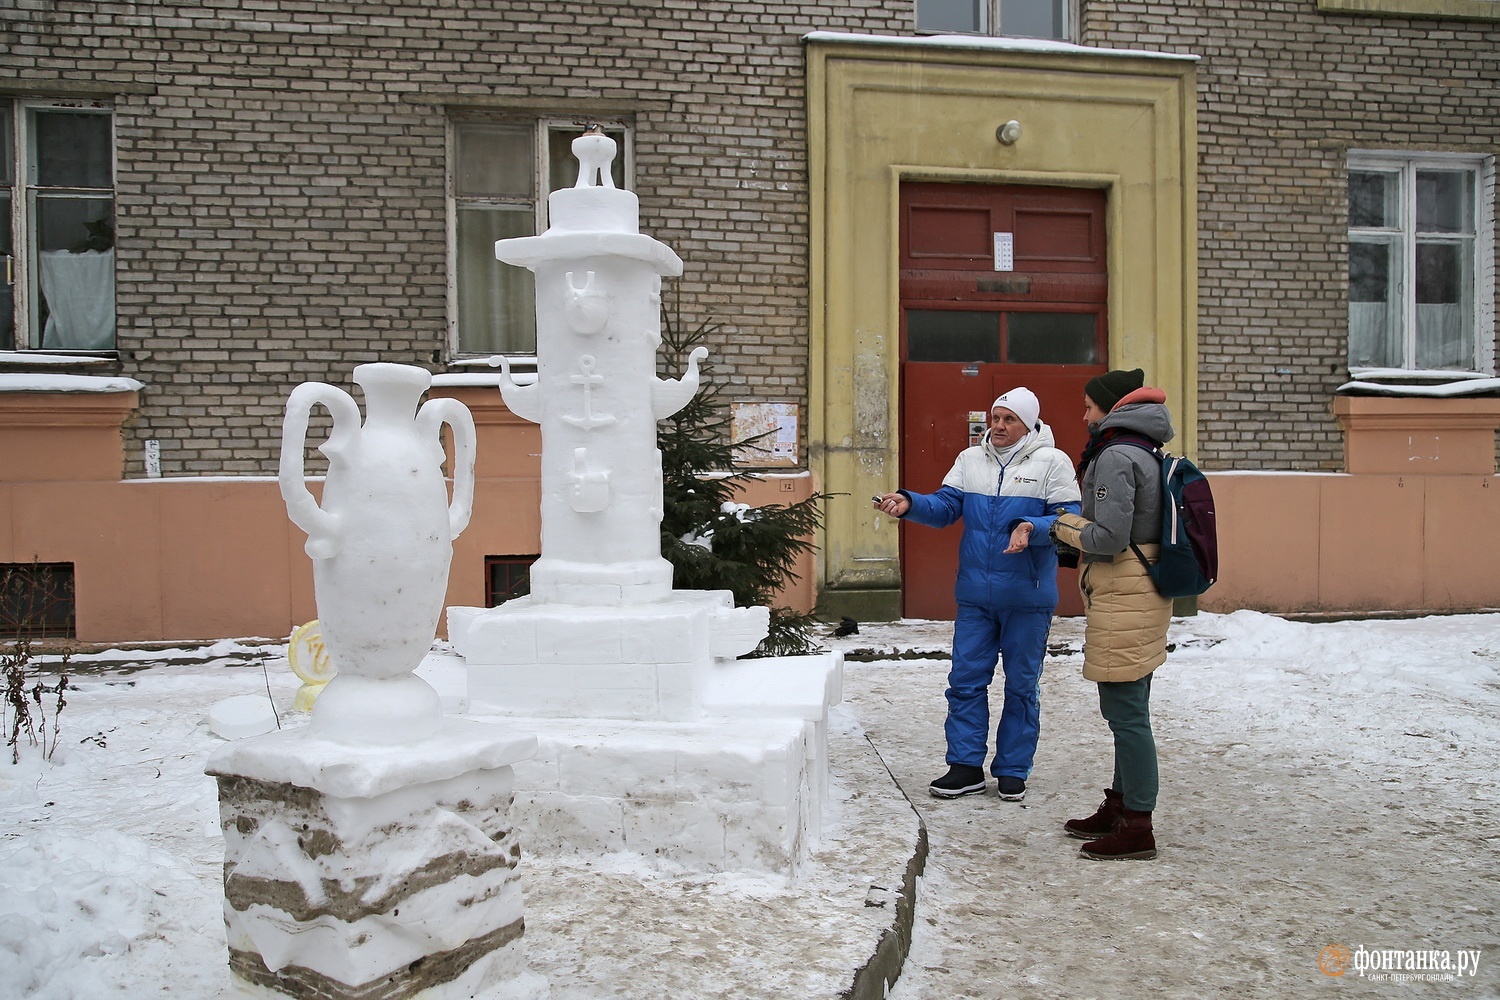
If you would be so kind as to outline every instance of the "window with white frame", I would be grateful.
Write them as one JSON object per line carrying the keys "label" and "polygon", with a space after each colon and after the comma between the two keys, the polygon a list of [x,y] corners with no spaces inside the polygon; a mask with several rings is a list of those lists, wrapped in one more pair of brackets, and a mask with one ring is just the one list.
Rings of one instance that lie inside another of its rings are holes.
{"label": "window with white frame", "polygon": [[1071,40],[1074,29],[1075,0],[916,0],[917,31],[924,33],[964,33]]}
{"label": "window with white frame", "polygon": [[[576,184],[578,165],[570,146],[589,123],[581,119],[496,119],[462,118],[452,121],[449,172],[451,309],[451,352],[456,358],[496,354],[534,354],[536,347],[533,275],[529,270],[497,261],[493,245],[500,239],[534,235],[546,230],[547,193]],[[620,147],[611,170],[617,187],[629,187],[630,130],[621,122],[603,122],[604,130]]]}
{"label": "window with white frame", "polygon": [[1415,370],[1480,370],[1492,363],[1493,289],[1493,159],[1483,157],[1429,154],[1415,156],[1373,153],[1351,153],[1348,171],[1348,228],[1349,367],[1379,367]]}
{"label": "window with white frame", "polygon": [[4,282],[0,286],[0,349],[93,352],[115,349],[115,220],[113,116],[109,107],[98,102],[14,102],[0,102],[0,254],[3,258]]}

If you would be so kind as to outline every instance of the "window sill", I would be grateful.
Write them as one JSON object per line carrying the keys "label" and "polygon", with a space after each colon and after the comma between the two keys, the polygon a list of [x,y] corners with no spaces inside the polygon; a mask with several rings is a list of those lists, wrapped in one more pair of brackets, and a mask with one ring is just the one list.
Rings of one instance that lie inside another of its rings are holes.
{"label": "window sill", "polygon": [[22,367],[32,369],[43,369],[61,366],[111,365],[118,363],[118,352],[94,352],[75,354],[59,353],[43,351],[0,351],[0,370]]}
{"label": "window sill", "polygon": [[1467,19],[1485,21],[1500,21],[1500,3],[1493,0],[1318,0],[1318,8],[1321,12],[1371,16]]}

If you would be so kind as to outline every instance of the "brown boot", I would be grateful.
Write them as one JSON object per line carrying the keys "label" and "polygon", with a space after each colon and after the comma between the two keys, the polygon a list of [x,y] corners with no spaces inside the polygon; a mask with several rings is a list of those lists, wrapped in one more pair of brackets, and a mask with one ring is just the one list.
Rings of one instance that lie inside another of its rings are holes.
{"label": "brown boot", "polygon": [[1152,827],[1151,813],[1122,808],[1119,822],[1113,833],[1099,840],[1084,844],[1079,852],[1082,857],[1098,860],[1131,859],[1150,860],[1157,856]]}
{"label": "brown boot", "polygon": [[1065,832],[1070,836],[1085,840],[1095,840],[1107,836],[1114,831],[1123,805],[1122,793],[1110,788],[1104,791],[1105,798],[1094,814],[1085,819],[1068,820],[1064,825]]}

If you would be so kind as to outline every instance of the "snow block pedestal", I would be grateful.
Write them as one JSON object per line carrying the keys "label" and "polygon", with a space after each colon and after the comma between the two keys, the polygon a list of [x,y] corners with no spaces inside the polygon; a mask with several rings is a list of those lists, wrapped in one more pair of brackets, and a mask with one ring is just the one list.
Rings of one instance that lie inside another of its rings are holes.
{"label": "snow block pedestal", "polygon": [[528,844],[539,850],[582,854],[623,851],[665,858],[702,871],[771,871],[793,876],[820,834],[828,787],[828,711],[842,699],[842,653],[737,660],[765,635],[759,620],[742,629],[739,614],[763,609],[734,608],[726,592],[673,591],[668,600],[643,605],[594,607],[512,601],[496,609],[449,608],[449,637],[467,665],[470,715],[503,714],[508,722],[538,735],[538,755],[516,767],[516,817]]}
{"label": "snow block pedestal", "polygon": [[507,713],[534,716],[682,721],[695,719],[716,665],[753,650],[767,632],[770,611],[764,608],[736,608],[728,591],[671,591],[663,600],[635,605],[577,605],[518,598],[492,609],[448,608],[449,637],[468,665],[470,702],[501,706]]}
{"label": "snow block pedestal", "polygon": [[225,919],[232,977],[237,987],[255,996],[325,997],[329,1000],[466,1000],[479,992],[506,1000],[536,1000],[548,994],[547,980],[525,968],[523,899],[516,873],[521,844],[511,819],[515,765],[535,754],[535,736],[469,720],[444,720],[440,736],[411,745],[359,747],[312,737],[304,730],[280,732],[224,746],[211,758],[206,771],[217,779],[225,841]]}

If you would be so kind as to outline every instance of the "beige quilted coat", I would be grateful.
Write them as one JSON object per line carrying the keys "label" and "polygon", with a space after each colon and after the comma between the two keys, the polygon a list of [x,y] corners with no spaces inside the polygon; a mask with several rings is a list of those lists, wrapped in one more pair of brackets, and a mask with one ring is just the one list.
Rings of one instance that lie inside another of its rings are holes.
{"label": "beige quilted coat", "polygon": [[[1086,614],[1083,677],[1094,682],[1128,682],[1144,677],[1165,662],[1168,629],[1172,611],[1172,601],[1159,595],[1139,559],[1128,549],[1108,561],[1086,561],[1081,564],[1079,578]],[[1059,517],[1053,532],[1059,540],[1080,549],[1080,532],[1090,522],[1078,515],[1066,514]],[[1149,559],[1154,560],[1159,546],[1148,544],[1139,546]]]}

